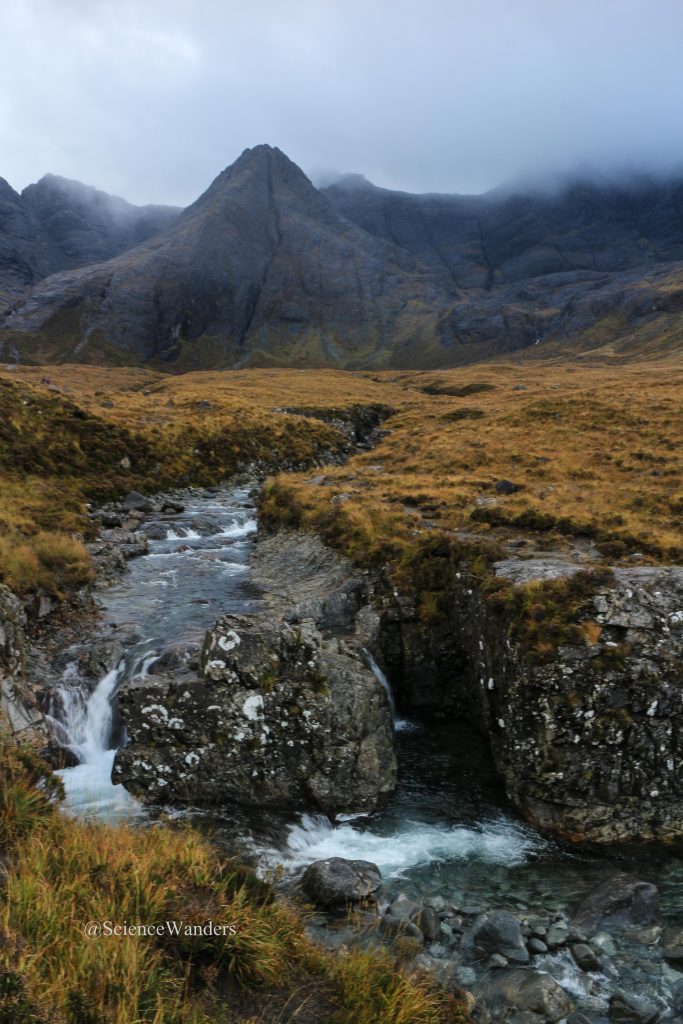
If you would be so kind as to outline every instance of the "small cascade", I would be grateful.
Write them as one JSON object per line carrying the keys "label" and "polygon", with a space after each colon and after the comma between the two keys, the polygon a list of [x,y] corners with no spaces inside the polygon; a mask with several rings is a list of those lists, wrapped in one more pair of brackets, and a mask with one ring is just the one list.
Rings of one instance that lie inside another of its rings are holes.
{"label": "small cascade", "polygon": [[[225,611],[248,609],[255,597],[245,586],[250,539],[257,527],[246,489],[234,489],[209,500],[199,498],[193,506],[169,521],[167,517],[155,523],[158,539],[150,538],[149,553],[133,561],[124,577],[101,595],[105,624],[128,627],[143,638],[132,641],[116,667],[105,674],[92,691],[80,674],[76,660],[68,664],[53,694],[51,721],[57,741],[77,757],[80,764],[60,771],[66,794],[65,808],[77,814],[96,815],[105,819],[127,818],[144,812],[142,807],[121,785],[113,785],[111,777],[117,744],[126,740],[120,735],[115,707],[116,693],[120,685],[131,680],[144,680],[166,649],[177,644],[200,642],[206,629]],[[179,550],[172,542],[178,540],[185,542]]]}
{"label": "small cascade", "polygon": [[392,687],[387,677],[369,650],[362,648],[363,657],[367,666],[386,692],[395,731],[411,730],[416,727],[413,723],[406,719],[398,717],[396,709],[395,700]]}
{"label": "small cascade", "polygon": [[123,787],[112,783],[111,774],[115,752],[112,746],[113,698],[125,670],[124,660],[102,678],[89,696],[75,664],[71,662],[64,671],[62,682],[55,692],[53,723],[58,740],[75,754],[80,762],[77,766],[58,772],[64,784],[66,809],[81,814],[94,814],[111,819],[135,816],[141,809],[137,802]]}
{"label": "small cascade", "polygon": [[396,722],[396,712],[395,701],[392,688],[388,679],[373,656],[367,648],[362,648],[363,657],[368,667],[385,691],[388,701],[392,717],[392,721]]}

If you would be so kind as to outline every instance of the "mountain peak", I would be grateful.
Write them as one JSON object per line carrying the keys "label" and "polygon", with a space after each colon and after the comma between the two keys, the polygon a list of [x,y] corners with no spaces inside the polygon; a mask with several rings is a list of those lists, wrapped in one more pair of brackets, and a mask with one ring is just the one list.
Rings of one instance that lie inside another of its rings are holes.
{"label": "mountain peak", "polygon": [[184,222],[208,208],[222,207],[227,203],[233,204],[239,194],[250,202],[255,201],[257,193],[272,199],[278,194],[286,194],[310,201],[324,202],[310,180],[298,166],[278,148],[264,143],[254,147],[245,149],[237,159],[217,176],[208,188],[183,214]]}

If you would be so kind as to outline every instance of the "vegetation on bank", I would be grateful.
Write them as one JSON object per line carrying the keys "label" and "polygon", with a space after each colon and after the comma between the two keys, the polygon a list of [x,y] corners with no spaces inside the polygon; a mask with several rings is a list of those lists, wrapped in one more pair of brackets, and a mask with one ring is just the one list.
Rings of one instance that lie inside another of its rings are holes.
{"label": "vegetation on bank", "polygon": [[97,502],[135,489],[151,492],[179,486],[214,484],[255,463],[267,467],[310,465],[339,455],[349,442],[340,432],[322,422],[299,417],[276,416],[257,409],[220,409],[211,417],[200,401],[174,413],[161,425],[130,417],[125,424],[101,417],[77,403],[77,394],[55,393],[44,385],[37,389],[0,379],[0,580],[20,594],[40,590],[61,598],[91,579],[90,560],[81,540],[93,537],[94,529],[86,514],[87,501]]}
{"label": "vegetation on bank", "polygon": [[[640,556],[644,562],[671,562],[683,559],[683,419],[681,405],[683,366],[674,361],[618,367],[559,363],[486,364],[449,371],[362,373],[284,370],[206,371],[171,377],[145,369],[85,366],[17,367],[0,373],[0,572],[17,590],[38,584],[59,593],[87,573],[86,560],[61,568],[57,553],[52,568],[45,565],[48,536],[88,534],[84,503],[134,489],[150,491],[188,484],[213,484],[254,462],[287,472],[268,483],[261,507],[264,519],[274,525],[293,525],[312,529],[365,565],[401,561],[429,534],[516,542],[521,553],[563,549],[586,561],[610,561]],[[307,468],[341,450],[347,441],[332,425],[312,415],[319,411],[371,404],[395,409],[384,438],[373,450],[313,473]]]}
{"label": "vegetation on bank", "polygon": [[[74,821],[57,810],[59,784],[37,757],[0,737],[0,847],[3,852],[3,875],[0,884],[0,1023],[7,1024],[247,1024],[291,1021],[312,1024],[466,1024],[468,1017],[458,998],[437,992],[425,977],[405,975],[387,952],[340,951],[333,955],[307,939],[303,912],[276,900],[271,889],[246,869],[222,858],[216,848],[191,829],[117,827]],[[87,923],[163,924],[169,920],[191,925],[227,925],[226,934],[174,934],[169,928],[156,935],[85,935]]]}

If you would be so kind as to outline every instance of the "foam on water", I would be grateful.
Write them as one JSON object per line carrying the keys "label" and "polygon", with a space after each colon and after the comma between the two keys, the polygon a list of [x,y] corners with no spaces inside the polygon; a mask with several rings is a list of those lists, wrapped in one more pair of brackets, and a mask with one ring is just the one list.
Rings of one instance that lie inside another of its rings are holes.
{"label": "foam on water", "polygon": [[544,843],[536,834],[515,822],[504,819],[482,823],[476,827],[428,824],[422,821],[407,821],[387,836],[347,821],[335,825],[326,816],[303,815],[299,824],[290,825],[285,849],[269,852],[268,861],[276,860],[292,870],[306,866],[316,860],[334,857],[369,860],[377,864],[385,878],[399,878],[412,869],[429,865],[475,859],[485,863],[514,866],[523,863],[541,849]]}
{"label": "foam on water", "polygon": [[[197,611],[200,606],[212,604],[217,619],[228,592],[224,578],[244,574],[248,567],[242,562],[220,558],[220,552],[234,546],[214,544],[213,537],[235,541],[253,534],[257,527],[256,519],[245,509],[236,509],[231,502],[223,506],[214,501],[211,508],[223,518],[224,528],[220,533],[204,535],[181,516],[166,529],[166,538],[150,541],[150,552],[139,559],[119,585],[108,589],[102,604],[114,609],[115,621],[145,626],[159,631],[132,643],[117,667],[105,675],[90,693],[86,681],[81,678],[75,661],[68,664],[54,695],[52,721],[56,738],[76,755],[80,764],[59,772],[66,791],[65,809],[71,813],[116,820],[144,813],[140,804],[121,786],[112,784],[111,776],[115,753],[115,741],[113,704],[119,684],[124,680],[147,677],[152,666],[169,642],[178,640],[178,630],[193,629],[206,629],[212,620],[210,615]],[[168,541],[193,541],[188,551],[168,551]],[[166,588],[164,595],[151,597],[147,587]],[[170,560],[171,568],[159,570],[157,559]],[[206,503],[187,514],[193,515],[207,512]],[[244,496],[239,492],[232,492],[237,499]]]}
{"label": "foam on water", "polygon": [[69,813],[78,816],[95,817],[109,821],[123,820],[144,814],[144,810],[137,800],[120,785],[112,784],[111,777],[114,758],[116,753],[116,749],[107,749],[91,755],[88,761],[84,761],[73,768],[63,769],[55,773],[62,778],[65,792],[65,799],[61,807]]}
{"label": "foam on water", "polygon": [[257,520],[254,518],[248,518],[243,524],[233,525],[220,532],[217,536],[228,538],[237,539],[248,536],[256,532],[257,528]]}

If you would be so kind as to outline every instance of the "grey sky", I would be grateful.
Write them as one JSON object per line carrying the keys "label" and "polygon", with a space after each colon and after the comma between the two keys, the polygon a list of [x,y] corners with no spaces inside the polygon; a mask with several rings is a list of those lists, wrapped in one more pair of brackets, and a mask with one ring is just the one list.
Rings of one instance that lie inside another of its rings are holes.
{"label": "grey sky", "polygon": [[188,203],[247,146],[267,142],[279,146],[310,174],[329,169],[362,172],[378,184],[415,191],[481,191],[523,172],[568,169],[587,161],[601,168],[627,164],[661,167],[683,162],[683,0],[239,0],[2,0],[0,8],[0,174],[19,189],[48,171],[74,177],[138,202]]}

